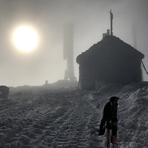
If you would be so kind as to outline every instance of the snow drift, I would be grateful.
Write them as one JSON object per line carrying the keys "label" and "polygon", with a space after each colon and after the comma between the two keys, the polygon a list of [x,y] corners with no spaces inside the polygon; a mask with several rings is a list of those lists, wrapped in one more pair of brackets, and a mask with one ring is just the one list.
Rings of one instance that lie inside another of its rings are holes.
{"label": "snow drift", "polygon": [[102,117],[102,113],[104,106],[107,102],[111,96],[117,96],[120,98],[119,102],[118,117],[119,121],[118,126],[118,137],[117,139],[119,148],[147,148],[148,146],[148,84],[147,82],[135,83],[125,86],[118,84],[103,85],[96,91],[87,91],[79,90],[74,88],[50,89],[50,87],[30,87],[10,88],[10,92],[8,100],[0,99],[0,148],[104,148],[106,144],[106,136],[99,136],[96,134],[90,135],[91,131],[95,128],[98,128],[100,121]]}

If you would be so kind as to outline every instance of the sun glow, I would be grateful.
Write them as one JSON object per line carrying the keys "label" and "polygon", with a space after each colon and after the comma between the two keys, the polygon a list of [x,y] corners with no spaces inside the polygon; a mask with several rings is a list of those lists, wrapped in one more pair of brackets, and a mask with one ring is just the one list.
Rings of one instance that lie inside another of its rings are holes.
{"label": "sun glow", "polygon": [[39,43],[39,35],[35,29],[35,28],[32,27],[28,25],[23,25],[16,27],[13,32],[12,35],[12,41],[16,49],[22,52],[26,53],[31,52],[38,47]]}

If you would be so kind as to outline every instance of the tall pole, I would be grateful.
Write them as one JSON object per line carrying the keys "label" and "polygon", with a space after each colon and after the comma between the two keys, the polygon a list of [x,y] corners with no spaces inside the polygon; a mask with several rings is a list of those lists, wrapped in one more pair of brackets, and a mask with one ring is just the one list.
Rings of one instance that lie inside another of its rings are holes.
{"label": "tall pole", "polygon": [[111,37],[113,34],[113,14],[111,9],[110,11],[110,25]]}

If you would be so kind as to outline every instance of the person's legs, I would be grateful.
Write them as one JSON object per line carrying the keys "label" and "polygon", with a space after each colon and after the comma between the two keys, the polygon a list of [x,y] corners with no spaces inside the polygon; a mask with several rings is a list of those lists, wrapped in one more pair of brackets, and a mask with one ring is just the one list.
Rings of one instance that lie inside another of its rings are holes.
{"label": "person's legs", "polygon": [[113,125],[112,128],[112,134],[111,143],[114,145],[116,145],[117,141],[117,125]]}

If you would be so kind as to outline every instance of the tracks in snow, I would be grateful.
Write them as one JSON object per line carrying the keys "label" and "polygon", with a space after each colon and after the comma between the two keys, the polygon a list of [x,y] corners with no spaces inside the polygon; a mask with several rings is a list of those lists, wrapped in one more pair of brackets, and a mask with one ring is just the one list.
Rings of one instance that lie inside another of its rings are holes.
{"label": "tracks in snow", "polygon": [[[54,94],[54,100],[51,95],[37,92],[33,93],[35,99],[28,99],[31,101],[28,103],[18,104],[13,102],[11,103],[6,103],[6,108],[10,108],[10,110],[4,110],[11,122],[7,121],[7,123],[0,127],[2,137],[0,142],[1,144],[0,146],[3,146],[7,148],[15,147],[26,148],[62,148],[60,147],[66,148],[70,147],[77,148],[90,148],[88,147],[94,148],[102,145],[102,140],[100,140],[98,136],[91,136],[90,133],[93,126],[97,127],[100,120],[97,109],[93,107],[95,106],[90,101],[83,97],[84,95],[75,92],[68,93]],[[40,99],[44,99],[44,103],[38,100]],[[16,114],[13,118],[10,113]],[[3,111],[4,109],[0,110]]]}

